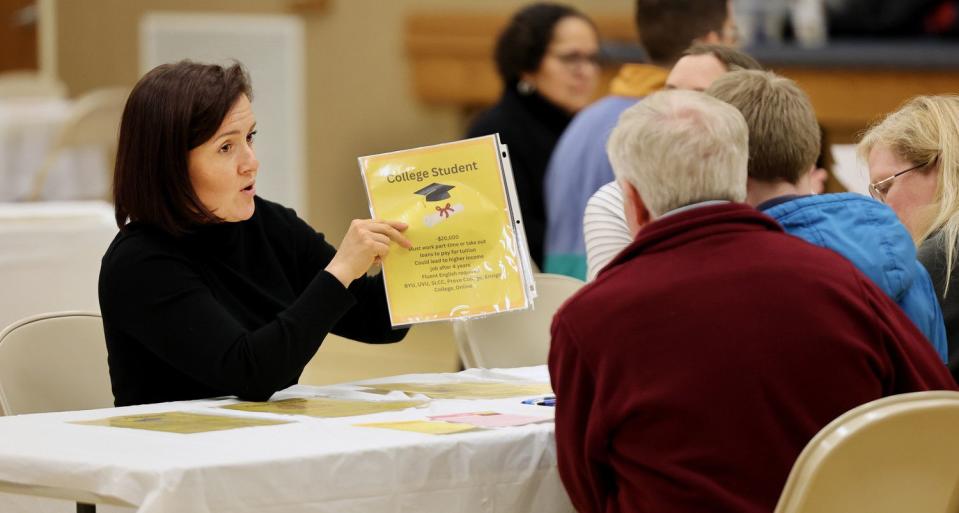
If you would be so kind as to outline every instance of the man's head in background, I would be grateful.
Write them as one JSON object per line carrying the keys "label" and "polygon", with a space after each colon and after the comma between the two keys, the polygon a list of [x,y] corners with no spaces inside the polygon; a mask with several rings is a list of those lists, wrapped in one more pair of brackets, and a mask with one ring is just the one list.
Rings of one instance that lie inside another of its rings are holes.
{"label": "man's head in background", "polygon": [[640,41],[651,63],[669,69],[683,56],[683,52],[693,43],[699,42],[712,44],[735,45],[738,39],[738,33],[732,13],[732,5],[730,0],[637,0],[635,10],[635,19]]}
{"label": "man's head in background", "polygon": [[666,81],[666,89],[682,89],[703,91],[711,85],[713,81],[726,72],[747,69],[762,70],[761,66],[754,58],[743,52],[728,46],[717,44],[695,43],[687,49],[673,67]]}
{"label": "man's head in background", "polygon": [[[631,215],[624,210],[626,204],[621,185],[607,185],[600,189],[590,198],[585,209],[582,222],[587,261],[587,278],[592,279],[616,254],[634,239],[626,220]],[[690,90],[701,91],[708,87],[716,78],[729,71],[743,69],[759,69],[759,63],[748,55],[731,47],[717,44],[695,43],[683,52],[683,56],[672,68],[665,80],[665,89],[670,90]]]}

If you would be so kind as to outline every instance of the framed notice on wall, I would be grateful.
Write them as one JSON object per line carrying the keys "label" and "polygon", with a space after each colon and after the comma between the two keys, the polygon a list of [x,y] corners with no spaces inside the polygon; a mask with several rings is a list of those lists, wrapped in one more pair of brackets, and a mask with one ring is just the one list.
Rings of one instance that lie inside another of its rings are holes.
{"label": "framed notice on wall", "polygon": [[363,157],[359,161],[373,218],[400,221],[410,225],[405,234],[414,245],[410,250],[394,245],[382,263],[392,324],[399,325],[481,316],[529,308],[535,295],[531,266],[506,148],[495,135],[443,144]]}

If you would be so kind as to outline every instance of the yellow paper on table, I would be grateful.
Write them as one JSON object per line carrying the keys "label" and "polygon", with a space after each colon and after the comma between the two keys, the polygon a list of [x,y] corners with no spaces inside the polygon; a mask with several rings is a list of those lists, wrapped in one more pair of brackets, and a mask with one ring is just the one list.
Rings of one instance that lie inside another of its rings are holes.
{"label": "yellow paper on table", "polygon": [[163,412],[159,413],[120,416],[88,421],[74,421],[73,424],[102,426],[167,432],[171,433],[188,434],[226,430],[239,428],[276,425],[289,423],[288,421],[278,420],[259,419],[183,412]]}
{"label": "yellow paper on table", "polygon": [[467,424],[459,424],[440,421],[430,421],[419,420],[415,421],[404,421],[355,424],[356,427],[368,427],[409,431],[428,434],[449,434],[475,430],[477,427]]}
{"label": "yellow paper on table", "polygon": [[425,404],[425,401],[368,401],[342,400],[327,398],[292,398],[290,399],[267,402],[247,402],[224,406],[220,408],[244,411],[296,415],[302,415],[325,418],[346,417],[394,411],[398,411]]}
{"label": "yellow paper on table", "polygon": [[358,158],[374,219],[401,221],[410,225],[405,234],[415,247],[409,250],[394,244],[382,263],[392,324],[399,325],[478,316],[528,308],[535,294],[528,251],[521,225],[521,219],[505,146],[500,144],[497,136],[487,136],[456,142]]}
{"label": "yellow paper on table", "polygon": [[433,384],[429,383],[393,383],[366,385],[363,386],[376,390],[391,391],[399,391],[412,394],[422,394],[434,399],[497,399],[548,394],[552,392],[550,384],[530,383],[517,383],[462,382],[458,383]]}

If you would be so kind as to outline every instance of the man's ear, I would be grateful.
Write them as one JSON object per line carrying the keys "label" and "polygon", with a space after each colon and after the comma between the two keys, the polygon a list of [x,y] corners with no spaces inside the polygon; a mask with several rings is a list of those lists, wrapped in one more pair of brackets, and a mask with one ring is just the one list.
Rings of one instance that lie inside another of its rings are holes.
{"label": "man's ear", "polygon": [[807,190],[812,194],[821,194],[825,192],[825,187],[830,173],[825,168],[819,168],[813,165],[810,170],[800,179],[803,184],[801,190]]}
{"label": "man's ear", "polygon": [[626,180],[618,180],[623,191],[624,199],[624,211],[627,223],[634,238],[641,228],[652,221],[652,217],[649,211],[646,207],[638,191],[633,184]]}
{"label": "man's ear", "polygon": [[815,163],[801,174],[796,182],[796,186],[799,190],[801,194],[807,194],[814,193],[816,192],[812,189],[813,175],[816,169]]}

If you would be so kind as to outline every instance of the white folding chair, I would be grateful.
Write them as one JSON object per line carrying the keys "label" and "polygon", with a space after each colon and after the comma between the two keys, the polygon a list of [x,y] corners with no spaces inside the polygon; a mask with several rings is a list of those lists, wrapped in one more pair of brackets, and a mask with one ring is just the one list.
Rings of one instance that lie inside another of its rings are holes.
{"label": "white folding chair", "polygon": [[485,318],[454,322],[454,335],[464,366],[468,368],[473,367],[496,368],[528,366],[546,364],[550,341],[550,328],[553,316],[566,299],[586,284],[574,278],[553,274],[539,273],[534,275],[538,295],[534,303],[534,308],[524,311],[503,313]]}
{"label": "white folding chair", "polygon": [[57,312],[38,315],[15,322],[0,332],[0,410],[5,415],[104,408],[114,406],[108,368],[106,347],[101,317],[98,313],[78,312]]}
{"label": "white folding chair", "polygon": [[824,513],[847,512],[890,513],[896,512],[953,513],[959,509],[959,392],[929,391],[890,396],[857,407],[837,418],[821,430],[807,445],[793,466],[774,513]]}
{"label": "white folding chair", "polygon": [[126,88],[119,87],[95,90],[77,99],[70,117],[64,124],[57,138],[47,153],[41,166],[36,172],[33,187],[29,198],[32,202],[39,200],[43,194],[44,188],[50,173],[65,150],[72,148],[101,148],[104,157],[103,161],[106,167],[105,172],[108,178],[105,182],[110,184],[113,171],[120,122],[127,97],[130,90]]}

